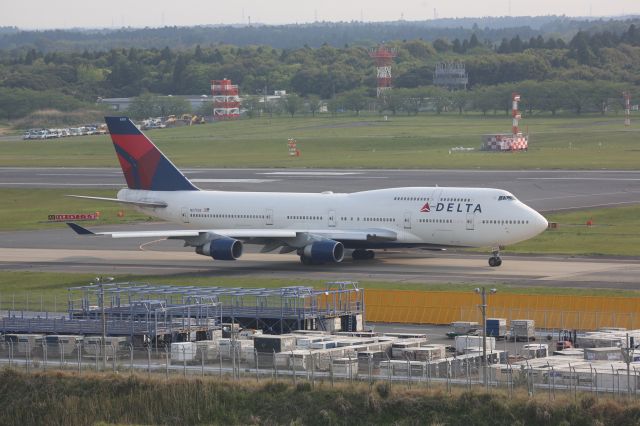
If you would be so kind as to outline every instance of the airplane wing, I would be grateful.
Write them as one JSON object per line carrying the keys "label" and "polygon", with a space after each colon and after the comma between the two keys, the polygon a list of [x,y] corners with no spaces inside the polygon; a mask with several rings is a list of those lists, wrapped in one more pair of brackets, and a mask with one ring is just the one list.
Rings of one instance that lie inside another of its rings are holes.
{"label": "airplane wing", "polygon": [[267,241],[280,240],[284,246],[287,239],[294,239],[298,237],[307,236],[323,239],[330,239],[338,241],[395,241],[398,237],[394,231],[382,228],[371,228],[359,230],[346,230],[324,229],[311,230],[307,229],[197,229],[146,231],[126,231],[104,232],[94,232],[75,223],[67,222],[68,226],[80,235],[110,236],[114,238],[155,238],[182,239],[190,245],[202,244],[207,239],[209,240],[222,237],[234,238],[247,241],[258,240],[261,245]]}
{"label": "airplane wing", "polygon": [[68,197],[86,199],[96,200],[101,201],[115,202],[127,205],[133,205],[143,207],[150,207],[167,208],[167,203],[160,201],[128,201],[122,200],[115,198],[97,197],[93,196],[69,195],[65,195]]}

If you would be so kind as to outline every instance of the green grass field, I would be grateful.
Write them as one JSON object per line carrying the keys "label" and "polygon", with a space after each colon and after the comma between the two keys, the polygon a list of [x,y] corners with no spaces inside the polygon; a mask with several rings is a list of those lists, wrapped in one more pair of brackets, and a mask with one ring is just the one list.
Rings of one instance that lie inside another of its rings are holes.
{"label": "green grass field", "polygon": [[[82,190],[74,189],[0,189],[0,195],[3,201],[3,207],[0,211],[0,231],[39,229],[44,229],[52,227],[64,227],[64,223],[48,223],[48,215],[62,213],[89,213],[100,212],[100,220],[90,223],[97,224],[130,223],[131,222],[149,220],[148,216],[143,215],[131,209],[127,209],[116,203],[100,202],[65,197],[66,194],[101,196],[106,197],[115,197],[117,190],[91,189]],[[124,217],[117,217],[120,210],[124,213]]]}
{"label": "green grass field", "polygon": [[[66,310],[69,297],[68,287],[88,285],[96,276],[84,273],[52,273],[21,271],[0,271],[0,310],[12,309],[43,310],[62,312]],[[116,282],[139,282],[174,285],[267,288],[274,288],[293,285],[304,285],[311,286],[319,290],[326,288],[326,281],[320,280],[257,278],[253,277],[218,277],[212,274],[184,274],[167,276],[163,275],[154,276],[114,275]],[[581,289],[561,287],[526,287],[495,283],[486,283],[486,287],[496,288],[501,294],[529,294],[634,297],[640,297],[640,290]],[[365,289],[374,289],[460,292],[465,293],[471,292],[483,283],[420,283],[361,281],[358,286]]]}
{"label": "green grass field", "polygon": [[[390,116],[388,122],[376,114],[359,117],[290,117],[259,118],[149,131],[149,135],[178,167],[309,167],[332,168],[437,168],[528,169],[544,168],[591,169],[635,169],[640,163],[639,130],[633,127],[625,129],[622,116],[550,117],[531,117],[523,120],[523,127],[530,132],[530,150],[525,153],[449,152],[452,147],[480,147],[482,134],[504,132],[510,129],[511,119],[503,114],[493,116],[442,114],[444,115]],[[108,135],[55,140],[0,142],[0,166],[118,166]],[[291,137],[296,138],[302,154],[299,158],[288,157],[287,139]]]}
{"label": "green grass field", "polygon": [[[533,239],[508,247],[507,252],[528,253],[552,253],[576,255],[640,256],[640,205],[626,207],[606,208],[554,214],[547,215],[547,220],[558,223],[558,228],[548,230]],[[585,225],[589,219],[593,222],[592,226]]]}

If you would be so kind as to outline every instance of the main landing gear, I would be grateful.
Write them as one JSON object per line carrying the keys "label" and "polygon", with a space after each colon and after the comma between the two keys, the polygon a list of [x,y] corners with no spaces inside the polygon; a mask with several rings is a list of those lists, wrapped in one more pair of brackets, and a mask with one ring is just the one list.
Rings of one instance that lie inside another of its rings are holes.
{"label": "main landing gear", "polygon": [[374,259],[376,253],[372,250],[357,249],[353,251],[352,256],[353,260],[367,260]]}
{"label": "main landing gear", "polygon": [[492,258],[491,256],[488,261],[490,267],[499,267],[502,263],[502,259],[500,258],[500,254],[499,250],[494,250],[492,254]]}

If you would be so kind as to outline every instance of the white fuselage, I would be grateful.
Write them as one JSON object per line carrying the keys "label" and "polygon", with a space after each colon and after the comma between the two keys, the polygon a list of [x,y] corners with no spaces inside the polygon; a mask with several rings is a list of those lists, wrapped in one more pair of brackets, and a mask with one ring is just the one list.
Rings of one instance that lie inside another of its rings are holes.
{"label": "white fuselage", "polygon": [[329,230],[358,230],[381,229],[394,231],[397,235],[396,241],[371,244],[365,247],[376,248],[395,246],[439,246],[496,247],[513,244],[531,238],[547,228],[546,219],[505,190],[484,188],[424,187],[407,187],[375,190],[344,194],[327,192],[323,193],[226,192],[222,191],[150,191],[123,189],[118,194],[119,199],[130,201],[163,202],[168,206],[164,208],[140,208],[144,213],[193,228],[204,229],[289,229],[300,231]]}

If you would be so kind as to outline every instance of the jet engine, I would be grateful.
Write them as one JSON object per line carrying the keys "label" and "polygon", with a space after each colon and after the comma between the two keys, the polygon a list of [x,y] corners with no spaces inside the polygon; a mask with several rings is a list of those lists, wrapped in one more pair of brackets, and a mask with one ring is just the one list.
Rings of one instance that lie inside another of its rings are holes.
{"label": "jet engine", "polygon": [[230,238],[219,238],[206,243],[206,244],[196,247],[196,253],[202,255],[209,256],[217,260],[235,260],[242,256],[243,250],[243,245],[241,241]]}
{"label": "jet engine", "polygon": [[301,260],[304,264],[338,263],[342,261],[344,256],[344,248],[343,243],[332,240],[323,240],[314,242],[306,246],[299,252]]}

